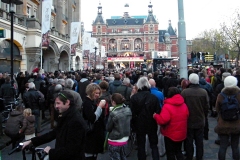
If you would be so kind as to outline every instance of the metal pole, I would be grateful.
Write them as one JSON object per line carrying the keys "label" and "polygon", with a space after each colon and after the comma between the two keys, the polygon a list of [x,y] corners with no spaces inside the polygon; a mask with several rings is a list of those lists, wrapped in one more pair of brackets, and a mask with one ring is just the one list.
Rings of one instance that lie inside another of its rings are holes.
{"label": "metal pole", "polygon": [[178,37],[179,49],[180,65],[180,78],[188,78],[187,69],[187,57],[186,40],[186,31],[185,26],[184,15],[183,0],[178,0],[178,14],[179,14],[178,29],[179,36]]}
{"label": "metal pole", "polygon": [[13,47],[14,43],[13,38],[14,38],[13,35],[13,20],[14,16],[13,18],[14,11],[14,7],[12,2],[10,5],[11,22],[11,49],[10,47],[11,51],[10,49],[11,55],[11,80],[12,88],[14,83],[13,76],[14,72],[13,71],[14,64],[13,63]]}

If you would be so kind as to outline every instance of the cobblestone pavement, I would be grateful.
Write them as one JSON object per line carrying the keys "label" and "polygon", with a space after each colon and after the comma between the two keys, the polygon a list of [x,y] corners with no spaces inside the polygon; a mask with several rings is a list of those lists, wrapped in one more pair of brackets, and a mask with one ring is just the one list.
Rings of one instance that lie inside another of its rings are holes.
{"label": "cobblestone pavement", "polygon": [[[217,160],[217,155],[219,147],[219,146],[214,143],[215,139],[217,138],[217,134],[214,132],[214,128],[216,125],[216,118],[209,117],[209,140],[204,140],[204,160]],[[8,153],[11,149],[10,145],[6,147],[5,144],[10,140],[8,137],[4,136],[0,138],[0,147],[2,147],[1,154],[1,159],[4,160],[22,159],[22,157],[21,152],[16,152],[13,154],[9,156]],[[102,154],[100,154],[99,153],[98,160],[109,160],[109,156],[107,151],[106,153]],[[129,157],[128,156],[128,160],[137,160],[137,150],[133,150],[133,151]],[[43,127],[43,131],[39,134],[42,134],[50,130],[50,126],[49,124],[45,124]],[[231,147],[228,147],[226,158],[226,160],[231,160]],[[49,145],[53,147],[54,147],[55,142],[54,141],[47,144],[41,146],[43,147]],[[27,159],[31,160],[31,156],[29,153],[27,156]],[[149,154],[147,158],[147,160],[149,160],[151,159],[151,155]],[[166,156],[159,158],[162,160],[166,160]]]}

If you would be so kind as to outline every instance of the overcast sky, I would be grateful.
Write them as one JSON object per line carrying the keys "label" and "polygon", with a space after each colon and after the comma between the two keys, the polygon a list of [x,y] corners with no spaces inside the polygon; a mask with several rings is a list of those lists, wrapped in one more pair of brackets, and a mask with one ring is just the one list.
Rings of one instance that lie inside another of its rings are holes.
{"label": "overcast sky", "polygon": [[[226,19],[232,15],[237,8],[240,8],[240,0],[184,0],[184,13],[186,25],[186,36],[188,40],[195,38],[200,33],[207,29],[215,28],[219,28],[219,24],[226,20]],[[112,16],[122,16],[124,11],[124,4],[129,3],[129,15],[148,15],[148,8],[149,0],[100,0],[102,6],[103,18],[108,19]],[[168,25],[168,20],[171,20],[173,28],[178,28],[178,0],[151,0],[153,7],[153,13],[158,20],[159,24],[159,29],[167,29]],[[95,19],[97,15],[97,8],[99,4],[99,0],[81,0],[82,12],[81,14],[82,18],[82,22],[84,22],[86,32],[92,30],[92,23]]]}

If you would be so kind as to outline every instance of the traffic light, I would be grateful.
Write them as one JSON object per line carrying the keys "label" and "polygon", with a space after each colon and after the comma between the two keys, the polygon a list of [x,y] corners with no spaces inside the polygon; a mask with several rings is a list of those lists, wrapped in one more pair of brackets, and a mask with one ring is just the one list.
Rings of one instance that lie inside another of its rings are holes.
{"label": "traffic light", "polygon": [[214,61],[216,61],[216,54],[214,54]]}

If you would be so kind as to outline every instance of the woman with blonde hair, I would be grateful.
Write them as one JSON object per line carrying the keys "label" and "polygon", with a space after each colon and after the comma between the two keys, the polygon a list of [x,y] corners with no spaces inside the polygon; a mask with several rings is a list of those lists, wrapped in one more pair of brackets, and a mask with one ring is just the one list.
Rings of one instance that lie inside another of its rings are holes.
{"label": "woman with blonde hair", "polygon": [[25,137],[25,140],[28,140],[34,137],[35,137],[35,125],[34,127],[35,121],[35,117],[36,116],[32,115],[32,110],[30,108],[26,108],[25,110],[24,108],[23,114],[24,116],[23,125],[19,132],[20,133],[24,133]]}
{"label": "woman with blonde hair", "polygon": [[83,108],[82,111],[83,117],[89,125],[93,126],[91,132],[90,129],[86,135],[85,155],[85,159],[88,160],[96,160],[97,158],[98,153],[102,153],[103,152],[104,140],[105,136],[104,135],[104,115],[102,111],[105,106],[106,102],[105,100],[101,100],[99,104],[97,104],[97,100],[100,98],[101,94],[101,89],[99,85],[97,84],[92,83],[87,86],[86,91],[87,96],[83,104]]}

